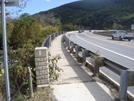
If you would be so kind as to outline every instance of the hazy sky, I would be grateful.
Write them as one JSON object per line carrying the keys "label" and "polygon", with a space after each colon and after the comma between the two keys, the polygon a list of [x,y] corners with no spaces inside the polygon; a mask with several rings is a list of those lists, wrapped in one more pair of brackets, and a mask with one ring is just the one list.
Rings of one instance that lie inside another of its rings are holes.
{"label": "hazy sky", "polygon": [[[41,11],[46,11],[53,8],[60,6],[64,4],[71,3],[69,2],[79,1],[77,0],[29,0],[27,3],[26,7],[18,14],[20,15],[24,13],[29,13],[31,15],[37,13]],[[18,9],[15,7],[5,7],[10,11],[16,12],[15,11]],[[17,15],[11,15],[15,17]]]}

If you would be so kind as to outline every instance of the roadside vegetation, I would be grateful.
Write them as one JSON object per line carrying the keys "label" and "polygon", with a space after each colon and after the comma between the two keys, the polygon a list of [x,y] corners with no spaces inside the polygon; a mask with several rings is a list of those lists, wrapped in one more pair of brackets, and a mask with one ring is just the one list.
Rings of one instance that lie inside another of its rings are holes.
{"label": "roadside vegetation", "polygon": [[[42,101],[52,101],[49,95],[52,89],[50,87],[46,87],[42,89],[38,90],[36,87],[35,70],[34,55],[34,51],[35,47],[40,47],[42,43],[48,35],[49,35],[53,33],[61,31],[61,24],[59,19],[55,19],[52,15],[51,17],[51,20],[49,19],[42,20],[39,22],[34,18],[28,14],[27,13],[23,13],[18,19],[12,19],[8,17],[7,18],[7,29],[6,27],[7,33],[8,56],[9,64],[9,73],[10,85],[11,101],[32,101],[38,101],[39,98]],[[52,57],[50,61],[51,63],[52,61],[51,67],[51,72],[50,72],[52,79],[57,79],[59,75],[58,72],[57,72],[59,68],[57,67],[56,63],[60,58],[60,56],[54,56],[56,57],[52,60]],[[33,86],[34,93],[34,97],[30,99],[29,100],[29,95],[28,76],[28,67],[30,67],[32,72]],[[5,83],[2,78],[1,80],[0,78],[0,89],[2,93],[3,98],[7,97],[6,96]],[[1,51],[3,49],[2,40],[2,34],[0,29],[0,47]],[[1,79],[4,75],[4,70],[2,65],[1,64],[0,73],[0,77]],[[53,22],[56,21],[56,23],[50,23]],[[1,57],[3,54],[4,53],[1,53]],[[53,61],[56,61],[54,64]],[[59,23],[57,26],[57,22]],[[52,68],[53,66],[54,68],[53,70]]]}

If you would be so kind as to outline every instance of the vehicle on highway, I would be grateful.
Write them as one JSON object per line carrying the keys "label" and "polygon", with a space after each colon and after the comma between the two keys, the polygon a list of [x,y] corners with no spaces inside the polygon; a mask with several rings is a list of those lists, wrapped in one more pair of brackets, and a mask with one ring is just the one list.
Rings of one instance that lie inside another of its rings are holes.
{"label": "vehicle on highway", "polygon": [[82,33],[82,30],[78,30],[78,33]]}
{"label": "vehicle on highway", "polygon": [[124,30],[116,30],[118,31],[114,31],[112,35],[112,39],[114,40],[116,38],[120,40],[124,39],[128,39],[128,41],[132,41],[130,40],[133,39],[133,35],[128,33]]}
{"label": "vehicle on highway", "polygon": [[80,33],[84,32],[84,30],[78,30],[78,33]]}

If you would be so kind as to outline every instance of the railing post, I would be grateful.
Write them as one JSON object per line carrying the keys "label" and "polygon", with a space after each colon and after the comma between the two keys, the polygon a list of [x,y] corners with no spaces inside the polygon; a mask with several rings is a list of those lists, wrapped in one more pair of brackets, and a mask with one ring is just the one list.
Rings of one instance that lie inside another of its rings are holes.
{"label": "railing post", "polygon": [[78,56],[80,46],[76,45],[75,48],[75,54],[77,58]]}
{"label": "railing post", "polygon": [[51,46],[51,34],[49,37],[49,46]]}
{"label": "railing post", "polygon": [[74,52],[73,51],[74,46],[75,47],[74,43],[71,42],[70,45],[70,53]]}
{"label": "railing post", "polygon": [[65,41],[66,45],[65,45],[67,48],[68,44],[68,40],[66,36],[64,36]]}
{"label": "railing post", "polygon": [[55,38],[55,32],[54,34],[54,40]]}
{"label": "railing post", "polygon": [[48,35],[47,40],[47,47],[48,49],[50,45],[49,40],[50,37]]}
{"label": "railing post", "polygon": [[103,64],[104,57],[96,56],[94,58],[94,64],[95,62],[94,67],[94,71],[93,76],[97,76],[98,78],[99,74],[99,69]]}
{"label": "railing post", "polygon": [[30,67],[28,67],[29,77],[28,76],[29,81],[28,79],[29,87],[30,98],[34,97],[33,96],[33,87],[32,78],[31,74],[32,76]]}
{"label": "railing post", "polygon": [[70,34],[67,36],[69,37],[68,40],[68,50],[70,50],[71,44],[70,38]]}
{"label": "railing post", "polygon": [[122,70],[121,72],[120,85],[119,93],[119,97],[121,101],[125,101],[127,97],[127,93],[128,79],[128,71],[126,70]]}
{"label": "railing post", "polygon": [[82,49],[82,55],[83,63],[87,62],[86,61],[86,57],[89,56],[88,51],[86,49]]}

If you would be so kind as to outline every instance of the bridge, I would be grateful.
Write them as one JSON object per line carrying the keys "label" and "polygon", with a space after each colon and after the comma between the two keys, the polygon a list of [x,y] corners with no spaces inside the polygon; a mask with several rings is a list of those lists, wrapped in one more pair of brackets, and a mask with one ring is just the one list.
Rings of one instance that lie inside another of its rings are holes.
{"label": "bridge", "polygon": [[[132,80],[133,74],[133,70],[131,65],[133,62],[126,60],[128,62],[132,62],[127,65],[123,63],[120,63],[122,58],[118,57],[114,59],[113,59],[114,55],[118,55],[116,54],[112,54],[113,56],[108,56],[111,55],[105,52],[110,50],[111,49],[107,50],[105,48],[101,46],[101,47],[97,44],[90,42],[84,43],[80,41],[82,40],[86,40],[85,42],[89,39],[84,39],[82,38],[89,37],[88,35],[90,34],[90,41],[92,37],[94,39],[98,38],[99,40],[103,40],[102,39],[106,42],[113,42],[108,38],[110,37],[105,37],[106,39],[102,36],[98,36],[102,38],[99,38],[94,34],[86,31],[80,34],[76,31],[77,32],[68,32],[63,35],[63,34],[58,35],[58,33],[48,36],[42,45],[42,47],[48,47],[48,49],[51,53],[53,55],[59,54],[61,55],[61,59],[58,64],[63,70],[65,72],[61,72],[61,75],[58,81],[52,83],[52,87],[54,88],[53,95],[55,99],[63,101],[89,101],[90,98],[91,100],[92,101],[115,101],[114,97],[118,95],[115,94],[115,95],[110,92],[111,89],[111,92],[113,88],[108,88],[111,86],[106,86],[106,82],[100,79],[96,78],[96,76],[103,76],[103,78],[107,79],[119,88],[119,99],[121,100],[125,100],[127,95],[130,99],[133,99],[133,92],[128,90],[126,93],[127,87],[128,86],[133,85],[133,78]],[[102,59],[103,64],[101,64],[101,66],[98,62],[96,67],[96,60],[98,59]],[[91,44],[97,46],[97,48],[99,55],[97,54],[95,50],[96,50],[94,46],[90,46],[88,49],[89,44]],[[114,77],[110,78],[108,74],[112,75],[111,74],[111,71],[115,72]],[[89,66],[90,64],[90,67],[94,67],[94,72],[93,72],[88,68]],[[115,80],[111,80],[116,77],[115,75],[116,73],[119,79],[114,81]],[[110,69],[107,73],[105,73],[105,69]],[[98,48],[103,48],[104,50],[103,51],[99,49]],[[82,60],[78,62],[78,57]],[[99,69],[99,67],[103,67],[104,69]],[[80,39],[76,39],[76,37],[78,38]],[[110,40],[106,40],[107,38]],[[107,54],[107,56],[104,55]],[[106,54],[101,54],[104,53]],[[111,59],[109,58],[112,57]]]}

